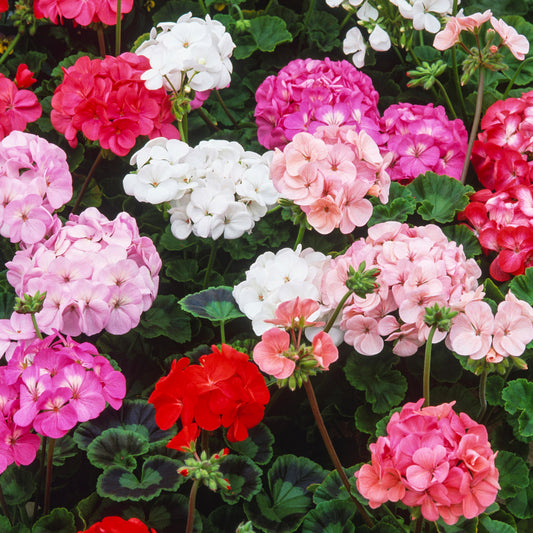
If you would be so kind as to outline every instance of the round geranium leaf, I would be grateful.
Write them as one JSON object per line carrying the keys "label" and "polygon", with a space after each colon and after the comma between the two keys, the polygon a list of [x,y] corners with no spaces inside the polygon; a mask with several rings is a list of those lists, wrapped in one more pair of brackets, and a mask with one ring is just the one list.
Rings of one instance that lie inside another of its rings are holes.
{"label": "round geranium leaf", "polygon": [[139,478],[132,472],[121,466],[112,466],[106,469],[99,477],[97,483],[97,491],[100,496],[109,498],[116,501],[134,500],[132,501],[144,500],[148,501],[154,499],[164,490],[176,490],[185,479],[176,472],[182,463],[173,459],[162,456],[153,456],[145,461]]}
{"label": "round geranium leaf", "polygon": [[250,501],[254,495],[258,493],[262,487],[261,477],[262,473],[261,469],[250,459],[244,456],[228,455],[223,458],[220,462],[220,470],[228,481],[231,487],[230,491],[221,490],[220,494],[226,503],[232,504],[235,503],[240,499]]}
{"label": "round geranium leaf", "polygon": [[113,465],[121,466],[132,472],[135,468],[137,463],[135,457],[147,453],[149,449],[149,444],[145,435],[120,428],[109,428],[103,432],[90,443],[87,449],[87,456],[89,460],[94,466],[104,469]]}
{"label": "round geranium leaf", "polygon": [[15,464],[11,464],[0,476],[0,485],[5,500],[7,504],[12,506],[22,504],[30,500],[37,487],[35,476],[26,468],[17,467]]}
{"label": "round geranium leaf", "polygon": [[323,533],[327,532],[336,533],[355,533],[355,526],[351,520],[355,510],[354,506],[351,502],[338,500],[320,502],[316,508],[312,510],[306,515],[301,528],[302,533]]}
{"label": "round geranium leaf", "polygon": [[[337,471],[333,470],[328,474],[320,485],[316,489],[313,494],[313,500],[315,504],[319,504],[323,502],[327,502],[333,500],[349,500],[350,496],[347,491]],[[356,495],[358,495],[354,475],[355,471],[359,469],[357,466],[353,466],[345,470],[352,487],[352,492]]]}
{"label": "round geranium leaf", "polygon": [[77,529],[75,525],[74,515],[65,508],[54,508],[51,513],[40,518],[35,524],[32,529],[32,533],[76,533]]}
{"label": "round geranium leaf", "polygon": [[117,411],[109,407],[105,409],[97,419],[80,424],[75,430],[73,438],[80,449],[87,450],[90,443],[104,431],[109,428],[118,427],[138,433],[145,436],[150,444],[151,448],[163,443],[167,443],[175,434],[175,428],[164,431],[159,428],[155,421],[155,407],[143,400],[125,400],[121,408]]}
{"label": "round geranium leaf", "polygon": [[226,322],[230,320],[244,316],[239,310],[232,295],[233,287],[220,286],[207,289],[196,293],[190,294],[179,301],[181,308],[194,316],[207,319],[213,322]]}
{"label": "round geranium leaf", "polygon": [[285,455],[277,458],[267,475],[267,485],[264,490],[257,494],[252,502],[244,504],[245,513],[257,529],[270,533],[289,533],[297,530],[305,515],[312,506],[312,496],[308,486],[322,482],[326,475],[326,471],[319,465],[308,458],[291,455]]}
{"label": "round geranium leaf", "polygon": [[248,457],[253,460],[256,464],[266,464],[271,460],[273,453],[272,446],[274,442],[274,437],[272,433],[266,425],[262,423],[254,427],[249,430],[249,437],[243,441],[231,442],[228,441],[228,446],[233,450],[240,454]]}

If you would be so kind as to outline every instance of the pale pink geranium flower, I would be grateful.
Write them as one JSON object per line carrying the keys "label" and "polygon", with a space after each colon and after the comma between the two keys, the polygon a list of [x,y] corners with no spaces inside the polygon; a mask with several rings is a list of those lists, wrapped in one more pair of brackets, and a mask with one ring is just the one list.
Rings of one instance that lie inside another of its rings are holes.
{"label": "pale pink geranium flower", "polygon": [[450,17],[444,29],[436,34],[433,45],[436,49],[443,51],[450,48],[461,40],[459,37],[461,31],[474,31],[475,28],[479,28],[483,23],[487,21],[492,17],[492,13],[489,9],[482,13],[475,13],[469,16],[462,15],[462,11],[458,13],[456,17]]}
{"label": "pale pink geranium flower", "polygon": [[490,21],[494,29],[501,38],[504,44],[518,60],[523,60],[529,51],[529,41],[525,36],[520,34],[512,27],[508,25],[501,19],[496,19],[495,17],[491,17]]}
{"label": "pale pink geranium flower", "polygon": [[316,231],[324,235],[331,233],[339,225],[341,218],[341,210],[333,198],[329,195],[315,201],[312,205],[303,207],[304,212],[306,212],[308,221]]}
{"label": "pale pink geranium flower", "polygon": [[518,357],[523,354],[527,345],[533,338],[533,325],[532,320],[522,314],[522,305],[509,301],[504,301],[499,304],[494,323],[493,342],[493,346],[497,353],[505,357],[509,356]]}
{"label": "pale pink geranium flower", "polygon": [[299,173],[301,167],[307,163],[321,160],[327,157],[328,151],[326,144],[321,140],[306,132],[295,134],[291,144],[286,147],[284,152],[287,170],[291,175],[295,175]]}
{"label": "pale pink geranium flower", "polygon": [[481,301],[473,301],[465,305],[464,312],[455,317],[446,341],[448,347],[460,355],[468,356],[473,359],[480,359],[486,356],[491,346],[494,326],[494,317],[491,309],[488,303]]}
{"label": "pale pink geranium flower", "polygon": [[276,309],[274,319],[265,320],[265,322],[286,328],[302,328],[310,326],[318,326],[325,324],[322,322],[308,321],[312,316],[317,315],[320,307],[317,301],[310,299],[301,299],[297,297],[294,299],[280,303]]}
{"label": "pale pink geranium flower", "polygon": [[357,315],[348,319],[343,327],[346,331],[344,339],[346,343],[353,345],[356,351],[363,355],[369,356],[378,354],[383,350],[384,344],[383,338],[379,335],[378,328],[378,322],[373,318],[367,317],[363,315]]}
{"label": "pale pink geranium flower", "polygon": [[11,242],[22,242],[28,244],[33,244],[43,239],[48,229],[52,225],[53,221],[51,214],[42,206],[42,199],[39,195],[33,194],[29,194],[23,198],[14,200],[5,207],[4,212],[4,223],[8,228],[9,235]]}
{"label": "pale pink geranium flower", "polygon": [[262,340],[254,347],[253,356],[254,361],[263,372],[273,376],[277,379],[285,379],[291,376],[295,368],[295,362],[287,357],[284,352],[288,351],[290,346],[290,337],[288,333],[277,328],[271,328],[262,335]]}
{"label": "pale pink geranium flower", "polygon": [[313,337],[312,343],[313,347],[313,355],[319,366],[325,370],[329,370],[329,365],[338,359],[338,350],[329,334],[323,331],[322,331]]}

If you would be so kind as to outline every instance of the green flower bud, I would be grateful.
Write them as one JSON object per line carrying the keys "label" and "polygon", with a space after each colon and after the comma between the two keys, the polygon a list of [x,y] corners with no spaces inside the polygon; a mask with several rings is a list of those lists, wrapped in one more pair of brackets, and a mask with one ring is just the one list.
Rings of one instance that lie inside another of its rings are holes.
{"label": "green flower bud", "polygon": [[347,288],[359,297],[364,298],[369,294],[375,292],[379,287],[375,280],[375,278],[379,275],[380,271],[378,268],[373,268],[366,270],[366,264],[363,260],[356,271],[351,265],[349,268],[346,283]]}
{"label": "green flower bud", "polygon": [[15,312],[22,314],[29,314],[38,313],[42,309],[44,300],[46,297],[46,292],[42,293],[38,291],[33,295],[25,294],[21,297],[15,297],[15,304],[14,308]]}

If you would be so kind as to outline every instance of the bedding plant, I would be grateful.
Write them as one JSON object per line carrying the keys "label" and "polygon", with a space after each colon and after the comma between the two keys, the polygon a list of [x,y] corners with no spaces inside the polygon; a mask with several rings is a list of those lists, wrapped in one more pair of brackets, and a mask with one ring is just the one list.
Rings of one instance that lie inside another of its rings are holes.
{"label": "bedding plant", "polygon": [[453,0],[0,0],[0,252],[4,266],[0,280],[0,531],[21,533],[364,532],[526,533],[533,527],[532,441],[533,437],[533,267],[533,1]]}

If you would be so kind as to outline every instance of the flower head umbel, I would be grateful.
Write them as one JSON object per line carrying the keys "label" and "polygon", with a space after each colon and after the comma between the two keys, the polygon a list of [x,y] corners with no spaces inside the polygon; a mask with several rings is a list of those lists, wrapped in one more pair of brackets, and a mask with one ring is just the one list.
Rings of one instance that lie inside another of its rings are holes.
{"label": "flower head umbel", "polygon": [[249,361],[248,356],[223,343],[220,349],[213,345],[211,353],[201,356],[198,365],[190,363],[189,359],[185,357],[173,361],[169,374],[158,381],[149,399],[156,409],[156,422],[161,429],[168,429],[180,420],[182,429],[166,446],[183,451],[193,451],[195,442],[202,430],[213,431],[221,426],[227,428],[227,437],[230,442],[242,441],[248,437],[248,429],[258,424],[263,418],[264,406],[268,403],[270,396],[263,377],[254,363]]}
{"label": "flower head umbel", "polygon": [[117,516],[108,516],[102,520],[93,524],[93,525],[84,531],[80,531],[77,533],[157,533],[156,530],[145,525],[142,521],[137,518],[130,518],[127,520]]}
{"label": "flower head umbel", "polygon": [[441,517],[446,524],[455,524],[461,516],[470,519],[480,514],[495,501],[499,488],[498,479],[499,475],[495,465],[496,454],[492,452],[485,427],[477,423],[464,413],[457,414],[452,410],[455,402],[422,408],[423,398],[416,403],[407,403],[400,411],[393,414],[387,426],[387,436],[379,437],[376,443],[370,445],[371,461],[355,473],[358,491],[369,500],[370,508],[376,508],[388,501],[396,502],[400,501],[407,506],[413,508],[429,521],[436,521]]}
{"label": "flower head umbel", "polygon": [[275,328],[268,329],[262,336],[262,340],[254,348],[253,356],[254,360],[262,371],[277,378],[279,386],[287,384],[292,391],[298,386],[302,385],[309,375],[314,375],[318,369],[328,370],[330,364],[338,359],[338,351],[330,335],[322,331],[313,337],[312,347],[302,343],[302,332],[304,328],[324,324],[311,321],[312,316],[317,315],[320,307],[317,302],[309,299],[301,300],[297,298],[281,303],[276,310],[276,319],[266,321],[271,322],[283,327],[288,331]]}

